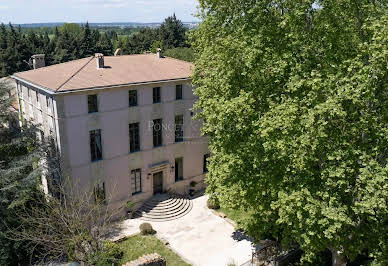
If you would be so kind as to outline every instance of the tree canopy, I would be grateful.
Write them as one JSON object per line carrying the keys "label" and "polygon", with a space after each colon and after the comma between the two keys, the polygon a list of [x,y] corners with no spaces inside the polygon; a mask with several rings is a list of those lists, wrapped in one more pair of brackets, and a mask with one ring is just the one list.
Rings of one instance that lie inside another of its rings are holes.
{"label": "tree canopy", "polygon": [[0,222],[0,265],[16,265],[22,263],[28,263],[29,259],[29,253],[26,247],[27,241],[14,241],[10,240],[7,234],[8,228],[16,228],[20,225],[20,221],[16,216],[17,211],[27,206],[34,200],[34,196],[38,190],[39,178],[39,168],[35,166],[40,153],[38,148],[39,144],[36,138],[36,127],[25,124],[22,131],[18,126],[18,119],[17,114],[12,106],[14,99],[14,91],[7,80],[1,79],[0,82]]}
{"label": "tree canopy", "polygon": [[380,262],[387,263],[388,257],[388,91],[387,76],[388,18],[386,1],[348,0],[295,1],[291,0],[235,1],[200,0],[202,23],[190,36],[196,54],[194,82],[199,101],[196,106],[201,112],[198,116],[204,119],[203,132],[210,136],[211,157],[208,178],[208,192],[216,195],[224,206],[251,210],[255,213],[243,227],[251,235],[258,239],[270,238],[281,242],[284,247],[298,245],[304,250],[304,261],[313,261],[318,253],[328,248],[345,261],[352,261],[363,253]]}
{"label": "tree canopy", "polygon": [[[20,27],[16,29],[11,23],[8,27],[3,24],[0,25],[0,78],[14,73],[31,69],[31,65],[29,61],[32,55],[37,54],[45,54],[46,65],[57,64],[94,55],[96,53],[102,53],[108,56],[113,55],[114,49],[121,48],[125,54],[137,54],[149,51],[155,52],[156,48],[161,48],[165,50],[189,46],[187,40],[186,34],[187,30],[179,19],[174,15],[166,18],[159,28],[149,28],[147,27],[139,29],[135,28],[119,29],[91,28],[87,22],[85,25],[80,26],[74,23],[65,23],[61,27],[49,28],[26,29]],[[185,59],[190,51],[177,49],[171,55],[177,58],[181,57]],[[118,35],[120,33],[127,35]]]}

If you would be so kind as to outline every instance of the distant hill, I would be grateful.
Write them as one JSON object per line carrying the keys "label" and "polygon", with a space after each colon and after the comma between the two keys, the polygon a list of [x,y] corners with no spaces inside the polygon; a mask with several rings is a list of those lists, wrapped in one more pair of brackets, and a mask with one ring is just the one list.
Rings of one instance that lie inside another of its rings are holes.
{"label": "distant hill", "polygon": [[[159,22],[149,23],[127,22],[112,22],[110,23],[89,23],[90,27],[111,27],[130,28],[145,27],[149,27],[153,28],[158,27],[163,23]],[[19,26],[19,25],[23,28],[40,28],[47,27],[49,28],[54,27],[58,27],[62,26],[65,22],[53,22],[51,23],[41,23],[19,24],[14,24],[15,26]],[[199,22],[183,22],[184,25],[189,28],[193,28],[197,26]],[[84,23],[78,23],[76,24],[82,25],[86,24]]]}

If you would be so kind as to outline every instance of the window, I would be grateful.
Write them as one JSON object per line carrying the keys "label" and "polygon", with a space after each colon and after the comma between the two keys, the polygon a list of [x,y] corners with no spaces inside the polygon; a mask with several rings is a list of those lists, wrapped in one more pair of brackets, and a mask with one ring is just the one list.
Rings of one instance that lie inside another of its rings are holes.
{"label": "window", "polygon": [[42,124],[43,122],[43,115],[42,111],[37,111],[38,121],[38,123]]}
{"label": "window", "polygon": [[183,128],[183,115],[177,115],[179,116],[175,116],[175,142],[182,142],[183,140],[183,133],[184,135]]}
{"label": "window", "polygon": [[137,106],[138,102],[137,104],[137,90],[130,90],[128,94],[129,96],[129,104],[130,108],[132,106]]}
{"label": "window", "polygon": [[94,196],[95,204],[104,204],[106,203],[105,188],[105,183],[103,182],[99,184],[97,184],[94,186],[94,190],[93,192]]}
{"label": "window", "polygon": [[50,110],[50,99],[47,95],[46,97],[46,104],[47,110]]}
{"label": "window", "polygon": [[36,90],[36,101],[39,105],[40,100],[39,102],[39,94]]}
{"label": "window", "polygon": [[207,173],[208,171],[207,165],[208,161],[207,160],[210,156],[210,154],[205,154],[203,158],[203,173]]}
{"label": "window", "polygon": [[142,191],[141,182],[141,169],[136,169],[131,171],[131,187],[132,195],[143,192]]}
{"label": "window", "polygon": [[140,151],[140,146],[139,127],[139,123],[132,123],[134,124],[129,124],[129,134],[130,148],[130,152],[135,152]]}
{"label": "window", "polygon": [[39,137],[38,137],[41,142],[43,142],[45,138],[44,131],[40,130],[39,131]]}
{"label": "window", "polygon": [[88,95],[88,113],[91,113],[98,112],[98,107],[97,94],[93,94],[95,95]]}
{"label": "window", "polygon": [[101,135],[101,130],[99,129],[95,130],[90,131],[90,146],[91,158],[92,162],[95,161],[102,160],[102,154]]}
{"label": "window", "polygon": [[176,100],[180,100],[183,99],[183,92],[182,87],[184,86],[180,85],[176,85]]}
{"label": "window", "polygon": [[27,88],[28,99],[31,103],[31,93],[29,88]]}
{"label": "window", "polygon": [[153,103],[160,103],[161,101],[161,89],[160,87],[156,87],[154,88],[153,89]]}
{"label": "window", "polygon": [[162,119],[155,119],[157,120],[153,120],[153,146],[156,147],[161,146],[162,144]]}
{"label": "window", "polygon": [[175,180],[176,182],[184,179],[183,176],[183,159],[182,157],[180,158],[176,158],[175,161]]}

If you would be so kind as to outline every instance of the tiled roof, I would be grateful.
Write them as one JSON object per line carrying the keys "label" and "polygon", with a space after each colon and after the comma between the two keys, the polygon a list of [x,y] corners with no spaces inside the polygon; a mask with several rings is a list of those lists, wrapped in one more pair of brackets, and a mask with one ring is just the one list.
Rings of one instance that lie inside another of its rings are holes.
{"label": "tiled roof", "polygon": [[172,80],[189,78],[193,70],[193,64],[183,61],[171,58],[159,58],[154,54],[144,54],[140,55],[114,56],[104,56],[104,62],[105,68],[98,69],[95,57],[90,57],[28,71],[15,73],[13,77],[21,79],[33,84],[54,92],[74,91],[84,89],[107,87],[111,86],[132,84]]}

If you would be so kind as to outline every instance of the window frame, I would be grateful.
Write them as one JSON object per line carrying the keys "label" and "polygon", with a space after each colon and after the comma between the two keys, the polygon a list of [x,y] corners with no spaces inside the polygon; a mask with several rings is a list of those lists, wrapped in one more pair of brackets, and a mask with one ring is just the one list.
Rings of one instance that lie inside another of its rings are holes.
{"label": "window frame", "polygon": [[136,122],[138,123],[133,123],[129,124],[129,143],[130,153],[132,153],[137,152],[141,150],[140,145],[140,123]]}
{"label": "window frame", "polygon": [[[184,180],[184,172],[183,157],[177,157],[179,158],[175,158],[175,182],[178,182]],[[180,177],[179,172],[181,169],[181,175]],[[180,166],[179,168],[179,164],[180,162]]]}
{"label": "window frame", "polygon": [[176,91],[175,89],[176,95],[176,100],[182,100],[183,98],[183,84],[177,84],[176,87]]}
{"label": "window frame", "polygon": [[[97,129],[93,130],[90,130],[89,133],[90,154],[91,162],[95,162],[103,160],[103,156],[102,139],[101,129]],[[97,140],[96,137],[99,136],[99,140]],[[91,140],[95,137],[94,141]],[[99,141],[99,146],[98,143],[97,143]]]}
{"label": "window frame", "polygon": [[[98,94],[91,94],[87,95],[88,110],[88,114],[96,113],[100,111],[99,110]],[[95,102],[91,103],[90,101],[91,97],[95,98]],[[91,108],[92,103],[94,109]]]}
{"label": "window frame", "polygon": [[[141,168],[137,168],[139,169],[134,169],[130,171],[131,193],[132,195],[136,195],[137,194],[142,193],[142,181],[141,172]],[[139,184],[139,188],[138,189],[137,184]]]}
{"label": "window frame", "polygon": [[[184,138],[184,115],[176,115],[175,118],[175,143],[183,142]],[[176,120],[181,120],[181,124],[178,124],[179,121]]]}
{"label": "window frame", "polygon": [[161,87],[153,87],[153,104],[161,103]]}
{"label": "window frame", "polygon": [[[153,147],[156,148],[162,146],[163,146],[163,124],[162,126],[163,121],[161,118],[159,119],[154,119],[153,122]],[[158,130],[155,129],[155,125],[156,126],[159,125],[160,127],[160,129]]]}
{"label": "window frame", "polygon": [[[138,97],[137,90],[129,90],[128,93],[128,102],[129,100],[128,105],[129,107],[133,107],[138,106]],[[131,93],[135,93],[134,97],[135,99],[135,103],[132,103],[131,105]]]}

